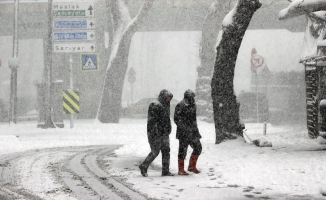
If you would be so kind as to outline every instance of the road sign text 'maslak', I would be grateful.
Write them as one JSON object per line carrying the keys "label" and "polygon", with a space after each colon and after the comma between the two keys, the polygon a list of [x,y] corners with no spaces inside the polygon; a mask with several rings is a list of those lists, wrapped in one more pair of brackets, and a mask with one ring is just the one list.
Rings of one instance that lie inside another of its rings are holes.
{"label": "road sign text 'maslak'", "polygon": [[94,17],[95,15],[94,6],[94,2],[77,2],[73,3],[63,2],[56,2],[58,3],[53,3],[53,16],[56,17]]}

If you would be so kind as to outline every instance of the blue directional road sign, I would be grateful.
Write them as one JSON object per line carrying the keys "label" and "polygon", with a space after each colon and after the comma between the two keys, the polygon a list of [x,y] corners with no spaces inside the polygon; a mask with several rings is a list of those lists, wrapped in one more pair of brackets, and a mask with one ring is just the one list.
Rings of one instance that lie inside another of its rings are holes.
{"label": "blue directional road sign", "polygon": [[68,29],[66,30],[75,29],[95,29],[95,20],[86,19],[82,19],[68,20],[69,19],[64,20],[60,19],[61,20],[55,19],[53,22],[53,28],[56,29],[63,30]]}
{"label": "blue directional road sign", "polygon": [[95,32],[93,31],[84,31],[82,32],[54,32],[54,35],[53,40],[56,41],[62,41],[60,42],[69,41],[87,41],[94,40],[95,36]]}
{"label": "blue directional road sign", "polygon": [[99,67],[98,64],[98,54],[81,54],[81,70],[84,71],[97,71]]}

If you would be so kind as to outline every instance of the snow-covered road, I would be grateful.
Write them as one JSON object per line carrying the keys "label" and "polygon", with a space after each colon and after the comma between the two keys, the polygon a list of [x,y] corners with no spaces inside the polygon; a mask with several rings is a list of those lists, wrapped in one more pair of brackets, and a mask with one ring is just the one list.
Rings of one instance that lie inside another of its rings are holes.
{"label": "snow-covered road", "polygon": [[127,184],[125,185],[118,178],[112,177],[102,170],[106,164],[102,162],[98,162],[99,158],[104,155],[114,155],[113,151],[119,146],[85,146],[83,147],[66,147],[34,150],[13,154],[5,155],[0,158],[1,162],[0,167],[1,176],[0,177],[0,199],[67,199],[89,200],[96,199],[145,199],[147,198],[130,189]]}
{"label": "snow-covered road", "polygon": [[[14,125],[0,124],[0,199],[45,199],[64,200],[87,199],[160,199],[168,200],[172,199],[181,200],[185,199],[198,200],[219,199],[223,200],[250,199],[289,199],[293,200],[310,199],[326,199],[326,170],[324,166],[326,162],[325,152],[326,146],[308,137],[306,127],[302,125],[267,125],[267,135],[263,135],[263,124],[246,124],[247,133],[251,139],[264,137],[273,143],[273,147],[260,148],[244,142],[243,138],[222,143],[217,146],[214,142],[214,124],[199,121],[199,129],[202,135],[203,152],[198,161],[198,167],[202,173],[187,176],[161,177],[161,154],[156,158],[148,170],[149,177],[142,177],[138,167],[150,150],[147,139],[146,128],[146,119],[122,119],[119,124],[104,124],[93,121],[76,121],[75,128],[39,129],[35,123],[22,123]],[[173,123],[170,139],[171,149],[171,162],[170,169],[172,173],[177,174],[178,141],[175,137],[176,128]],[[186,162],[186,168],[192,149],[189,147]]]}

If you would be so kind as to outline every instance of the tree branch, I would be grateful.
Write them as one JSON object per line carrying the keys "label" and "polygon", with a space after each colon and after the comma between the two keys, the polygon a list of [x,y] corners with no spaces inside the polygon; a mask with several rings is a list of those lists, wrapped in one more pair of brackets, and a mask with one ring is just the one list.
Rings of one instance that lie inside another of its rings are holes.
{"label": "tree branch", "polygon": [[202,28],[202,33],[201,46],[200,55],[203,61],[204,60],[212,60],[212,56],[214,58],[215,54],[214,51],[217,37],[221,28],[221,24],[224,16],[230,11],[231,6],[234,6],[236,0],[215,0],[210,6],[208,10],[208,14],[205,17],[204,22]]}
{"label": "tree branch", "polygon": [[123,26],[125,27],[131,20],[127,6],[123,0],[110,0],[111,8],[111,15],[113,23],[114,29],[114,30],[118,30],[119,28],[119,27]]}
{"label": "tree branch", "polygon": [[114,44],[120,41],[121,38],[120,38],[126,27],[130,22],[131,20],[127,6],[124,1],[125,0],[110,0],[111,17],[113,26],[113,39],[112,43]]}
{"label": "tree branch", "polygon": [[154,0],[146,0],[143,5],[141,9],[140,9],[138,13],[127,26],[126,30],[131,33],[133,34],[134,33],[138,30],[139,26],[144,20],[148,15],[148,11],[152,8]]}
{"label": "tree branch", "polygon": [[306,3],[309,1],[302,0],[299,4],[298,1],[292,1],[290,5],[286,8],[280,11],[279,14],[279,19],[282,20],[288,19],[302,15],[306,15],[313,12],[321,11],[325,11],[326,9],[326,2],[323,1],[317,2]]}

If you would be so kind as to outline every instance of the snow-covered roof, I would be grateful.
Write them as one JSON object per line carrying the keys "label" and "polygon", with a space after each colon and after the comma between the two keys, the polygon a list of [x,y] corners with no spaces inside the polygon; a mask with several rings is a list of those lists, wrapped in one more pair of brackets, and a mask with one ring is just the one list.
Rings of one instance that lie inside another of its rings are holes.
{"label": "snow-covered roof", "polygon": [[291,18],[302,15],[311,13],[312,12],[320,11],[322,10],[326,10],[326,1],[324,0],[295,0],[291,3],[290,3],[288,7],[284,9],[279,12],[279,19],[282,20]]}

